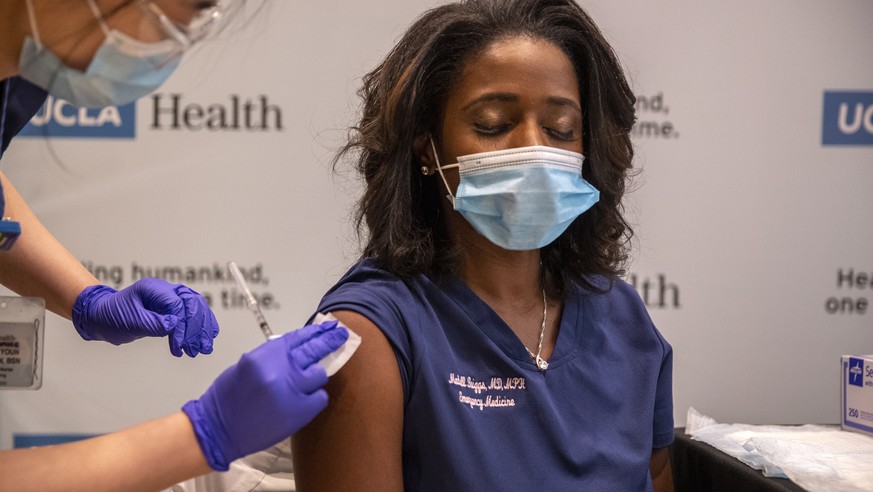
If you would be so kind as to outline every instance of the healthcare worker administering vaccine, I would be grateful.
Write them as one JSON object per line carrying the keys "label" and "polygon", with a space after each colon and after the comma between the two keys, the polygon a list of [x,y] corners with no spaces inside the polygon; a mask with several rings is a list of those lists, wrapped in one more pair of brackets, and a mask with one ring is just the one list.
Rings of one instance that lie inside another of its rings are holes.
{"label": "healthcare worker administering vaccine", "polygon": [[[156,2],[99,2],[95,0],[52,2],[41,0],[4,1],[0,7],[3,25],[0,94],[2,151],[42,104],[48,92],[79,107],[97,107],[126,104],[156,89],[174,71],[185,49],[201,37],[221,18],[218,9],[197,10],[192,1]],[[0,259],[0,283],[21,295],[44,298],[48,309],[71,320],[84,340],[104,340],[117,345],[145,337],[168,337],[171,352],[177,356],[211,353],[219,327],[203,296],[187,287],[156,279],[143,279],[119,293],[100,282],[44,228],[6,177],[0,174],[0,215],[5,219],[0,226],[5,231]],[[197,30],[188,35],[187,23],[195,23]]]}
{"label": "healthcare worker administering vaccine", "polygon": [[[231,461],[279,442],[305,425],[327,405],[326,372],[317,362],[343,345],[349,332],[330,322],[302,328],[267,342],[244,355],[238,363],[225,370],[199,399],[187,403],[179,413],[111,434],[65,445],[0,452],[0,490],[155,490],[213,470],[225,470]],[[4,0],[0,4],[0,159],[10,142],[42,105],[48,93],[84,108],[126,104],[157,89],[175,69],[185,51],[209,33],[227,14],[216,0]],[[167,337],[173,355],[210,353],[219,327],[204,298],[190,288],[156,279],[144,279],[119,292],[100,283],[39,221],[6,177],[0,172],[0,283],[21,295],[45,298],[46,308],[73,321],[76,330],[85,339],[121,344],[147,336]]]}

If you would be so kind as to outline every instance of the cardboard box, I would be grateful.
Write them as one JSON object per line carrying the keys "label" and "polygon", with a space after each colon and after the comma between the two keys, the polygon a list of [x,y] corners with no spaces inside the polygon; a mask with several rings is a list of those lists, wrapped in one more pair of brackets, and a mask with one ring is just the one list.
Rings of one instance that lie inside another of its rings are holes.
{"label": "cardboard box", "polygon": [[841,424],[843,429],[864,433],[873,436],[873,355],[857,356],[850,356],[846,355],[841,357]]}

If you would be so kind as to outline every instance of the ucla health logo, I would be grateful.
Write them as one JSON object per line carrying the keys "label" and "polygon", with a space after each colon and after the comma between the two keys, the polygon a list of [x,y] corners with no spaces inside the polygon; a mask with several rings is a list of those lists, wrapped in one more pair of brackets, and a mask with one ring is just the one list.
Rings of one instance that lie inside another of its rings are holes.
{"label": "ucla health logo", "polygon": [[43,137],[100,138],[133,139],[135,135],[135,121],[136,117],[135,102],[122,106],[110,106],[103,108],[79,108],[62,99],[55,98],[49,95],[41,109],[20,132],[18,136]]}
{"label": "ucla health logo", "polygon": [[848,377],[849,379],[848,384],[863,387],[863,381],[864,363],[863,359],[850,358],[849,363],[849,372]]}
{"label": "ucla health logo", "polygon": [[873,92],[851,92],[825,91],[824,98],[822,145],[873,145]]}

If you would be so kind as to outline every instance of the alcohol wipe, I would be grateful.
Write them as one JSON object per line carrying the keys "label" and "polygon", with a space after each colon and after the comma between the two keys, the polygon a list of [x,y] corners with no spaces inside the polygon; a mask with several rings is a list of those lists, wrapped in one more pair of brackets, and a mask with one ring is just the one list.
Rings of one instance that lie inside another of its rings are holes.
{"label": "alcohol wipe", "polygon": [[341,368],[345,365],[355,352],[361,343],[361,337],[338,320],[330,313],[324,314],[318,312],[313,321],[313,324],[320,324],[326,321],[331,321],[336,320],[339,326],[347,329],[349,334],[348,340],[338,349],[320,360],[319,363],[325,370],[328,376],[332,376]]}

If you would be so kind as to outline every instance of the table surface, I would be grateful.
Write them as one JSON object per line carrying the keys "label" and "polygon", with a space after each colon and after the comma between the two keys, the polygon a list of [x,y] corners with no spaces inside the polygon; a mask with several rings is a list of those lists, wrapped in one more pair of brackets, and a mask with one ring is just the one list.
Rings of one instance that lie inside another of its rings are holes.
{"label": "table surface", "polygon": [[801,492],[806,490],[787,479],[765,477],[761,471],[752,468],[733,457],[705,443],[693,440],[685,434],[685,428],[675,428],[675,439],[670,451],[675,489],[676,492],[782,492],[786,491]]}

